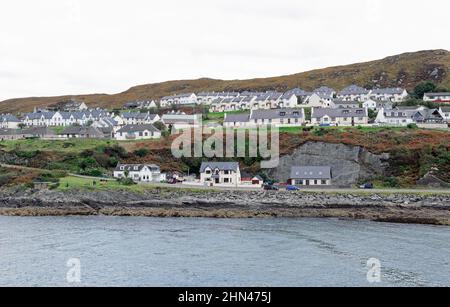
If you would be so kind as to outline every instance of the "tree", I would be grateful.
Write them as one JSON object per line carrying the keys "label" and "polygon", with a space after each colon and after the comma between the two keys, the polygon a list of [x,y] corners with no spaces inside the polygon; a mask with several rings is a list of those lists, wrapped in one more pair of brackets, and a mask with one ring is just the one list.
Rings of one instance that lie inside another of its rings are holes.
{"label": "tree", "polygon": [[436,86],[433,82],[429,81],[425,82],[423,82],[419,84],[415,87],[413,97],[419,99],[423,99],[425,93],[429,93],[434,91],[436,90]]}
{"label": "tree", "polygon": [[164,123],[160,122],[162,121],[157,121],[159,122],[156,122],[153,124],[156,128],[162,132],[166,130],[167,130],[167,128]]}

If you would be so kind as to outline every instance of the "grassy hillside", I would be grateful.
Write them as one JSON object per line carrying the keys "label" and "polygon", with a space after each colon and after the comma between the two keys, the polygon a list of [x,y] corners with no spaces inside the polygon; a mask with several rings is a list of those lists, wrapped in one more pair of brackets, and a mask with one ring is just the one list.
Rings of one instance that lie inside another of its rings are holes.
{"label": "grassy hillside", "polygon": [[111,95],[102,94],[52,97],[26,98],[12,99],[0,102],[0,112],[15,112],[31,111],[35,107],[47,106],[71,98],[75,98],[86,101],[90,106],[96,106],[108,108],[121,107],[125,102],[140,99],[158,99],[166,95],[184,92],[216,91],[269,90],[277,90],[282,91],[299,86],[307,90],[311,90],[322,85],[327,85],[339,90],[348,85],[354,83],[370,88],[375,87],[389,87],[400,86],[411,90],[416,85],[422,81],[430,80],[444,87],[450,87],[450,53],[446,50],[430,50],[404,54],[388,57],[380,60],[350,65],[333,67],[315,70],[292,75],[245,80],[222,80],[208,79],[172,81],[138,86],[132,88],[122,93]]}

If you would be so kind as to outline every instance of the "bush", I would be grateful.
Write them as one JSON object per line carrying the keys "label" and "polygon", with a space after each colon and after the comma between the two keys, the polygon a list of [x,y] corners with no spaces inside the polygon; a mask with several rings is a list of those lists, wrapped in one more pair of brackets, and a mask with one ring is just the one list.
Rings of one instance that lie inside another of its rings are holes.
{"label": "bush", "polygon": [[115,146],[108,146],[104,148],[103,152],[108,155],[123,159],[128,158],[129,155],[127,151],[122,147],[118,145],[113,145]]}
{"label": "bush", "polygon": [[127,186],[135,185],[138,183],[134,182],[131,178],[121,178],[117,180],[118,183],[122,185]]}
{"label": "bush", "polygon": [[103,173],[100,169],[94,168],[92,169],[87,169],[79,173],[81,174],[81,175],[93,177],[103,177]]}
{"label": "bush", "polygon": [[135,149],[134,154],[137,156],[142,158],[147,156],[149,154],[149,150],[145,148],[141,148],[136,150]]}
{"label": "bush", "polygon": [[410,129],[418,129],[418,128],[417,124],[411,123],[407,125],[407,128]]}
{"label": "bush", "polygon": [[400,184],[397,178],[395,177],[386,177],[383,182],[383,186],[391,188],[396,188],[400,186]]}

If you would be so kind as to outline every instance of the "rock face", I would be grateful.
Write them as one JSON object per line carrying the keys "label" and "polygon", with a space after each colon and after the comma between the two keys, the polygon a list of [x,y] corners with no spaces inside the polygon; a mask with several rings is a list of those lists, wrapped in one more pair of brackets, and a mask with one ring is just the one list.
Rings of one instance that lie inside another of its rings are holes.
{"label": "rock face", "polygon": [[360,180],[370,179],[378,176],[382,176],[389,165],[388,162],[389,154],[376,155],[359,146],[352,146],[341,144],[335,144],[319,142],[308,142],[299,148],[291,155],[281,157],[279,166],[268,173],[271,177],[280,181],[285,182],[289,179],[292,166],[330,166],[332,170],[332,184],[335,186],[349,186],[356,183]]}

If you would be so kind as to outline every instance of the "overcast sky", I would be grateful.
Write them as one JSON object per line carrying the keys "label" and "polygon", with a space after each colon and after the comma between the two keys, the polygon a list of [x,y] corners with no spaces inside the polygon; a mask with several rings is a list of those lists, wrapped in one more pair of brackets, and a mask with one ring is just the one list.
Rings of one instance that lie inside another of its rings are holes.
{"label": "overcast sky", "polygon": [[237,79],[272,76],[295,73],[312,69],[376,59],[403,52],[441,48],[450,49],[448,14],[450,6],[447,0],[258,0],[40,0],[0,0],[0,100],[15,97],[121,92],[135,85],[178,79],[208,77],[226,79]]}

